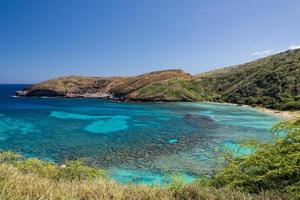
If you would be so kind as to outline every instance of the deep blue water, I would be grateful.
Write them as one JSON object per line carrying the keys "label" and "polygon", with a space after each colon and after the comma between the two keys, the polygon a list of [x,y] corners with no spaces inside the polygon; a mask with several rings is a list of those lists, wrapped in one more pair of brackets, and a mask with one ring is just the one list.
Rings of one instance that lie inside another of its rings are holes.
{"label": "deep blue water", "polygon": [[[247,138],[253,138],[263,140],[271,140],[267,130],[279,120],[272,116],[248,108],[231,105],[212,103],[119,103],[105,100],[87,99],[41,98],[19,98],[13,97],[15,90],[23,89],[24,85],[0,85],[0,150],[12,150],[29,157],[36,157],[60,163],[72,159],[85,158],[89,164],[107,169],[111,178],[120,182],[149,183],[162,183],[164,179],[163,174],[177,172],[181,173],[189,180],[198,175],[211,175],[216,168],[220,153],[227,147],[237,151],[238,147],[237,142]],[[244,149],[238,153],[245,153],[248,149]]]}

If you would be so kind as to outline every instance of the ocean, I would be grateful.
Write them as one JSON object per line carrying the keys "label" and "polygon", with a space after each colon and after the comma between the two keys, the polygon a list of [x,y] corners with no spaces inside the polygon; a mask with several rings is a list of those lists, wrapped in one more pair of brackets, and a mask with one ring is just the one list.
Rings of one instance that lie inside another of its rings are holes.
{"label": "ocean", "polygon": [[245,139],[256,139],[270,142],[272,138],[268,131],[279,119],[273,116],[259,112],[251,108],[244,107],[227,104],[211,103],[190,103],[186,102],[168,103],[147,103],[115,102],[107,100],[93,99],[47,98],[37,98],[15,97],[14,92],[27,86],[25,85],[0,85],[0,150],[4,151],[9,150],[19,153],[26,157],[34,157],[61,164],[67,160],[84,159],[87,164],[99,167],[107,170],[110,178],[121,183],[163,184],[169,175],[180,173],[189,182],[198,176],[211,176],[215,171],[220,163],[220,156],[224,151],[231,150],[236,154],[247,154],[252,150],[238,147],[239,142]]}

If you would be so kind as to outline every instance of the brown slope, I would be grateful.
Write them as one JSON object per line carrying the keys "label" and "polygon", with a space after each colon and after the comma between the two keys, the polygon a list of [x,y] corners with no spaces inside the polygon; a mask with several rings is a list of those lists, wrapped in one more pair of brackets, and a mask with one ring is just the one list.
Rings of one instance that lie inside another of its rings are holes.
{"label": "brown slope", "polygon": [[33,85],[33,86],[26,91],[18,94],[28,96],[57,96],[74,97],[79,95],[100,94],[111,94],[116,97],[120,97],[125,98],[127,94],[135,91],[148,85],[175,78],[186,80],[191,78],[192,76],[186,73],[181,70],[162,70],[164,71],[159,71],[147,73],[138,76],[130,77],[109,77],[111,78],[93,77],[71,76],[53,79]]}

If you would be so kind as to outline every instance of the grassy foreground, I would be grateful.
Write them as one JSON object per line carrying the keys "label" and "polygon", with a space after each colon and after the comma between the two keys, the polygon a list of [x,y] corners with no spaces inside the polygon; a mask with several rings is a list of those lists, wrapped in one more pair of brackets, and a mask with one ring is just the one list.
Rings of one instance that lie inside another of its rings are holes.
{"label": "grassy foreground", "polygon": [[256,141],[248,141],[243,145],[254,147],[256,151],[248,156],[238,157],[232,156],[228,154],[225,160],[224,165],[218,173],[212,178],[208,180],[198,180],[186,185],[179,176],[175,176],[172,183],[164,186],[126,185],[119,184],[107,179],[104,170],[98,169],[93,167],[85,166],[82,161],[70,161],[61,166],[51,163],[35,159],[26,159],[17,154],[10,152],[4,152],[0,153],[0,199],[6,200],[57,199],[73,200],[78,199],[82,200],[95,199],[124,199],[140,200],[149,199],[191,200],[195,199],[230,200],[277,200],[300,199],[300,120],[293,122],[282,123],[275,126],[272,131],[275,141],[274,143],[260,143]]}
{"label": "grassy foreground", "polygon": [[145,199],[176,199],[180,200],[185,199],[232,199],[238,199],[249,200],[255,199],[259,200],[268,199],[288,199],[278,194],[270,192],[263,192],[257,195],[252,195],[234,190],[224,188],[220,189],[216,189],[213,187],[202,187],[196,184],[177,186],[179,187],[171,186],[161,187],[157,186],[131,185],[122,185],[104,179],[100,179],[92,181],[88,180],[73,181],[61,180],[58,181],[48,178],[41,177],[35,174],[22,172],[12,165],[2,163],[0,166],[0,199],[4,200],[43,199],[63,199],[68,200],[75,199],[85,200],[92,199],[130,199],[134,200]]}

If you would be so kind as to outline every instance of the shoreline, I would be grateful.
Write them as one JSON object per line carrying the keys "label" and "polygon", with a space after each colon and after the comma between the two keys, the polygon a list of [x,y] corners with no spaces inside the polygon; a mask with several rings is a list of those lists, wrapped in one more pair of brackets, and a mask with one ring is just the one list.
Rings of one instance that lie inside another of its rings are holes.
{"label": "shoreline", "polygon": [[[203,101],[202,102],[222,104],[226,104],[251,108],[256,110],[257,111],[269,114],[280,118],[286,120],[295,120],[300,117],[300,110],[294,111],[284,111],[271,109],[258,106],[243,105],[239,105],[234,103],[223,102]],[[111,94],[103,94],[102,92],[100,96],[98,92],[95,94],[73,95],[65,96],[58,96],[56,97],[67,98],[77,98],[82,99],[80,98],[89,99],[99,99],[115,101],[120,102],[134,102],[139,103],[143,102],[143,103],[148,102],[150,101],[127,101],[123,99],[114,98]],[[14,97],[28,97],[23,95],[18,94],[18,90],[17,93]],[[165,102],[168,103],[171,101],[162,101],[163,104]],[[41,96],[37,98],[46,98],[43,96]],[[154,101],[151,103],[159,103],[155,101]],[[173,101],[176,102],[181,102],[179,101]],[[48,98],[52,98],[50,97],[45,97]],[[198,101],[193,101],[196,102],[200,102]]]}
{"label": "shoreline", "polygon": [[281,119],[286,120],[293,120],[300,119],[300,110],[292,111],[286,111],[271,109],[258,106],[254,106],[243,104],[245,105],[234,104],[236,103],[220,102],[213,102],[205,101],[203,102],[212,103],[218,103],[230,105],[237,106],[239,106],[256,110],[256,111],[271,115],[272,115]]}
{"label": "shoreline", "polygon": [[297,120],[295,119],[300,118],[300,110],[296,111],[287,111],[275,110],[262,107],[251,107],[254,109],[258,111],[273,115],[282,119],[287,120]]}

